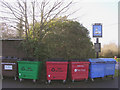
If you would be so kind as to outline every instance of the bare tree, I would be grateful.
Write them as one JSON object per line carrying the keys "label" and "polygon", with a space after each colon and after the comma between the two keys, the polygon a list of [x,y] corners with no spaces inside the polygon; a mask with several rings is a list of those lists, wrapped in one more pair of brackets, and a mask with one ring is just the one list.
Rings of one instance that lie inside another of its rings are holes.
{"label": "bare tree", "polygon": [[[21,17],[23,17],[22,21],[24,22],[24,26],[26,34],[27,37],[28,35],[27,34],[29,29],[28,25],[29,25],[28,21],[27,18],[28,20],[27,15],[27,6],[26,2],[22,1],[22,2],[18,0],[17,0],[17,4],[16,6],[16,2],[14,6],[10,3],[7,2],[3,0],[2,2],[1,0],[2,7],[4,7],[4,10],[2,11],[1,12],[9,14],[9,17],[8,15],[6,16],[2,16],[1,19],[5,20],[10,22],[10,24],[11,22],[14,23],[18,24],[21,20]],[[19,30],[20,29],[16,26],[15,25],[15,24],[12,25],[12,23],[11,25],[11,27],[15,28],[15,29]]]}
{"label": "bare tree", "polygon": [[0,39],[5,39],[12,38],[16,38],[17,37],[15,31],[15,30],[5,23],[0,23],[0,33],[1,31],[0,35]]}
{"label": "bare tree", "polygon": [[34,20],[35,22],[35,2],[36,1],[32,2],[33,12],[33,39],[35,35],[34,31],[36,30],[34,30],[35,28],[34,29],[35,24]]}
{"label": "bare tree", "polygon": [[[33,39],[35,36],[35,32],[34,32],[35,30],[34,25],[35,27],[35,22],[39,22],[40,20],[40,29],[38,30],[38,37],[43,38],[41,37],[45,37],[44,36],[47,31],[46,30],[44,34],[41,34],[41,32],[49,23],[57,17],[64,14],[70,9],[70,5],[74,4],[72,3],[74,2],[70,1],[66,3],[65,4],[65,0],[57,0],[53,2],[50,2],[52,0],[44,0],[41,2],[36,1],[38,0],[32,0],[32,3],[27,1],[28,0],[16,0],[16,2],[12,3],[8,3],[7,1],[3,0],[0,1],[2,7],[4,8],[1,12],[5,14],[6,13],[10,15],[8,16],[2,16],[0,17],[1,19],[6,21],[15,23],[19,23],[20,20],[21,22],[21,17],[23,18],[22,21],[25,24],[23,24],[25,32],[25,35],[28,39],[28,36],[30,33],[29,27],[31,22],[33,26]],[[65,16],[68,16],[72,14],[76,12],[74,11],[70,13]],[[13,27],[18,29],[16,30],[20,29],[14,25],[10,25]],[[41,35],[39,36],[40,33]],[[52,5],[50,4],[52,3]]]}
{"label": "bare tree", "polygon": [[102,49],[102,52],[100,54],[101,56],[106,57],[113,57],[118,55],[118,46],[114,43],[109,43],[111,44],[104,45]]}

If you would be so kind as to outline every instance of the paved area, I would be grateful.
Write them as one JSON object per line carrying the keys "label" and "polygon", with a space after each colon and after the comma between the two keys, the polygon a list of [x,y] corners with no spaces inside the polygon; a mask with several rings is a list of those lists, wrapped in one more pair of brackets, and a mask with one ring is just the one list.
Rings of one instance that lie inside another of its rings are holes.
{"label": "paved area", "polygon": [[91,80],[86,81],[88,82],[82,81],[77,81],[73,83],[69,81],[66,82],[66,84],[63,84],[62,81],[52,81],[51,84],[46,84],[46,82],[44,81],[40,81],[40,80],[35,83],[32,82],[32,80],[25,80],[21,82],[18,80],[15,81],[13,78],[7,78],[3,79],[2,84],[2,88],[118,88],[118,78],[116,77],[113,79],[112,80],[109,76],[107,79],[106,77],[103,81],[101,78],[95,79],[94,83],[93,81],[92,83]]}
{"label": "paved area", "polygon": [[120,69],[120,62],[117,62],[115,66],[115,69]]}
{"label": "paved area", "polygon": [[[120,85],[118,85],[118,80],[120,83],[120,76],[119,78],[115,77],[114,79],[109,78],[111,77],[106,78],[103,80],[100,78],[94,80],[96,81],[92,82],[91,81],[91,80],[86,81],[88,82],[82,81],[77,81],[73,83],[71,81],[67,80],[66,84],[63,84],[62,81],[51,81],[53,82],[49,85],[50,84],[46,84],[46,81],[43,81],[39,80],[35,83],[32,82],[32,80],[25,80],[21,82],[20,82],[18,78],[15,82],[14,78],[7,78],[7,77],[3,79],[2,82],[2,88],[117,88],[119,87],[120,89]],[[116,65],[116,69],[119,69],[120,71],[120,63],[117,63]]]}

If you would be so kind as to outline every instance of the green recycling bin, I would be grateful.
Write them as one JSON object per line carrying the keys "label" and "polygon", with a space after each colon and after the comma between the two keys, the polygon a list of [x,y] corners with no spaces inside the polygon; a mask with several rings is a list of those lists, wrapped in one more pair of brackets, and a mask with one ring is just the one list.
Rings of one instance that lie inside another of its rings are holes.
{"label": "green recycling bin", "polygon": [[42,61],[18,61],[18,70],[20,82],[24,79],[33,79],[33,82],[36,82],[37,79],[40,79],[40,75],[42,67]]}

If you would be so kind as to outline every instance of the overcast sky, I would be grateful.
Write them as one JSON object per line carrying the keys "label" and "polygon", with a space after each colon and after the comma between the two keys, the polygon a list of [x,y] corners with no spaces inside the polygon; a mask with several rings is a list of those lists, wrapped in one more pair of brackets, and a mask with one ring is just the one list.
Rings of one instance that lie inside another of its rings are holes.
{"label": "overcast sky", "polygon": [[[69,17],[69,18],[73,18],[78,17],[76,20],[83,24],[88,30],[89,30],[91,39],[94,44],[96,42],[96,38],[93,38],[92,35],[92,24],[97,23],[102,23],[103,25],[103,37],[99,39],[99,41],[103,47],[104,44],[108,44],[112,42],[118,44],[118,3],[120,0],[72,0],[77,3],[76,4],[72,6],[72,11],[77,9],[80,8],[80,10],[76,13]],[[8,1],[12,1],[12,2],[16,0],[6,0]]]}
{"label": "overcast sky", "polygon": [[93,38],[92,35],[92,24],[97,23],[102,23],[103,25],[103,37],[99,39],[99,41],[103,47],[104,44],[108,44],[113,42],[114,43],[118,44],[118,3],[120,0],[73,0],[77,2],[78,2],[76,6],[73,8],[81,7],[81,8],[75,15],[71,16],[73,17],[75,16],[80,18],[76,19],[81,23],[89,30],[91,39],[92,39],[93,43],[97,42],[96,41],[96,38]]}

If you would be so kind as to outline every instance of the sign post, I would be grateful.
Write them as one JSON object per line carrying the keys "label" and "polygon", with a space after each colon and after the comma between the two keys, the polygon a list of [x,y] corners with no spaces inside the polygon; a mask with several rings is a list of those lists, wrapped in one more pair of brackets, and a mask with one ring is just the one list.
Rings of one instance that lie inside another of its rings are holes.
{"label": "sign post", "polygon": [[[95,50],[97,57],[96,55],[97,59],[99,55],[99,52],[101,52],[101,43],[94,43]],[[98,40],[97,38],[96,40]]]}
{"label": "sign post", "polygon": [[96,58],[100,57],[99,56],[99,52],[101,52],[101,43],[99,43],[99,38],[102,37],[102,24],[100,23],[95,23],[93,26],[93,37],[97,38],[96,39],[96,43],[94,43],[95,50],[96,54]]}

